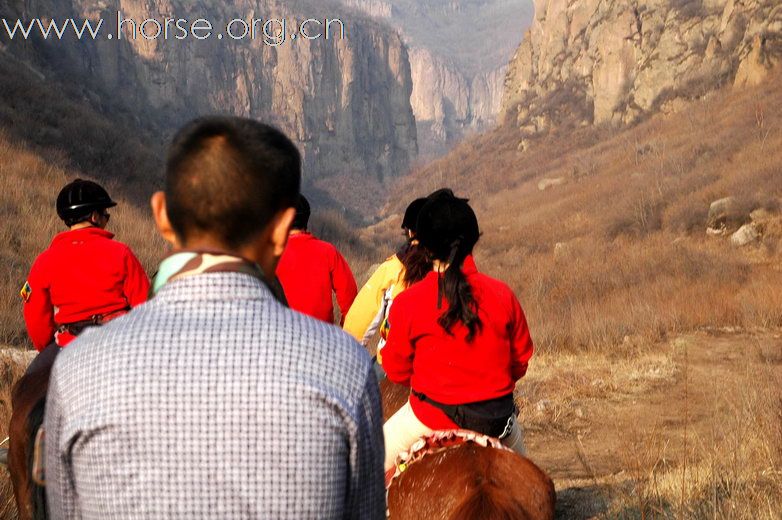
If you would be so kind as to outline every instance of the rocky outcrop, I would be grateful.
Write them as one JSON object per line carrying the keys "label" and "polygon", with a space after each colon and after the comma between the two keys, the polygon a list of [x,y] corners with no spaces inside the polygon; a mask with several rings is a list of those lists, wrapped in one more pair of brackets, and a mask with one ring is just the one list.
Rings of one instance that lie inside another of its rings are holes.
{"label": "rocky outcrop", "polygon": [[[203,17],[223,26],[237,16],[256,19],[283,18],[297,23],[307,18],[341,17],[347,29],[346,37],[316,40],[290,39],[280,46],[267,45],[262,38],[240,41],[213,38],[203,41],[132,38],[56,42],[34,47],[60,77],[70,77],[83,83],[99,97],[135,111],[140,121],[153,123],[169,131],[197,114],[228,113],[261,119],[278,125],[299,143],[305,157],[305,178],[344,174],[386,179],[405,173],[418,150],[415,123],[409,100],[412,88],[408,51],[396,32],[361,15],[342,12],[316,2],[289,2],[270,0],[233,0],[229,2],[190,2],[183,0],[92,0],[44,1],[19,1],[24,18],[49,17],[103,18],[108,26],[114,24],[119,10],[125,18],[162,20],[173,15],[191,20]],[[14,49],[15,42],[7,44],[11,53],[31,52],[29,48]]]}
{"label": "rocky outcrop", "polygon": [[442,142],[453,141],[469,130],[479,131],[494,123],[500,109],[504,87],[504,78],[507,67],[503,66],[491,72],[478,74],[471,78],[467,77],[458,65],[447,59],[435,55],[429,49],[413,46],[410,52],[413,82],[413,91],[411,102],[417,123],[429,123],[431,130],[430,138]]}
{"label": "rocky outcrop", "polygon": [[605,0],[535,0],[535,21],[513,59],[506,78],[502,114],[505,120],[539,133],[538,122],[542,118],[555,122],[574,118],[576,124],[631,123],[651,112],[673,110],[682,104],[677,101],[696,98],[726,83],[741,87],[761,82],[782,60],[782,5],[776,0],[630,0],[624,3]]}
{"label": "rocky outcrop", "polygon": [[[344,4],[357,9],[396,28],[409,46],[412,70],[413,88],[411,102],[418,127],[419,140],[423,157],[431,158],[442,153],[469,133],[483,131],[495,123],[501,107],[508,60],[522,35],[517,28],[528,24],[529,8],[524,2],[515,3],[492,0],[430,0],[426,2],[412,2],[404,0],[340,0]],[[491,31],[491,39],[485,37]]]}

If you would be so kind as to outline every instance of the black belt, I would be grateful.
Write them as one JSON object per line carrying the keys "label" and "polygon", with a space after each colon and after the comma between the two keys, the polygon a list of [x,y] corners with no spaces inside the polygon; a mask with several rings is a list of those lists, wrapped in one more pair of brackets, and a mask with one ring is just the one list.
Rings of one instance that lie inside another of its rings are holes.
{"label": "black belt", "polygon": [[127,312],[131,309],[129,307],[103,314],[97,314],[92,316],[88,319],[70,323],[58,325],[57,332],[61,334],[66,333],[66,332],[74,336],[78,336],[85,330],[91,327],[100,326],[107,322],[107,318],[111,318],[118,314]]}
{"label": "black belt", "polygon": [[516,408],[512,393],[495,399],[477,402],[455,405],[444,404],[434,400],[422,393],[412,390],[411,393],[420,400],[430,404],[441,410],[456,424],[461,428],[469,430],[500,439],[507,437],[510,433],[516,413]]}

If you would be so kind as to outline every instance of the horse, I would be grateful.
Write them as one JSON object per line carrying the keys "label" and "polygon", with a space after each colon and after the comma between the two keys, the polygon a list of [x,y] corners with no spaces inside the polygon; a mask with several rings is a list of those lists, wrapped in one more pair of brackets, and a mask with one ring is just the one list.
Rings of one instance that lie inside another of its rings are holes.
{"label": "horse", "polygon": [[12,391],[12,413],[8,431],[9,439],[8,458],[7,465],[11,479],[16,504],[20,520],[43,520],[48,518],[46,503],[45,488],[34,481],[32,473],[34,464],[36,435],[43,422],[45,405],[50,373],[56,356],[60,347],[53,345],[45,349],[33,361],[22,378],[16,383]]}
{"label": "horse", "polygon": [[[556,494],[552,480],[531,461],[510,451],[466,443],[426,456],[410,466],[393,480],[388,490],[388,509],[391,520],[550,520],[554,519]],[[385,421],[406,403],[410,390],[383,378],[380,385]]]}

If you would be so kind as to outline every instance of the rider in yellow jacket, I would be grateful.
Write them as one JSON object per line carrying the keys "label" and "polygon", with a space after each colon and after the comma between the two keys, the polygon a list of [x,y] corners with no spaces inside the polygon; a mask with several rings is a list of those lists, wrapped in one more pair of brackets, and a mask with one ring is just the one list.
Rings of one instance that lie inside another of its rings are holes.
{"label": "rider in yellow jacket", "polygon": [[[359,292],[345,318],[344,329],[363,345],[367,346],[376,333],[380,330],[380,339],[377,352],[377,362],[381,363],[380,351],[385,343],[385,337],[387,332],[386,321],[394,298],[413,282],[407,271],[404,261],[414,255],[417,242],[414,238],[418,213],[428,199],[422,198],[414,200],[407,208],[402,224],[408,240],[404,247],[397,253],[387,259],[373,274]],[[425,269],[422,274],[429,270]]]}

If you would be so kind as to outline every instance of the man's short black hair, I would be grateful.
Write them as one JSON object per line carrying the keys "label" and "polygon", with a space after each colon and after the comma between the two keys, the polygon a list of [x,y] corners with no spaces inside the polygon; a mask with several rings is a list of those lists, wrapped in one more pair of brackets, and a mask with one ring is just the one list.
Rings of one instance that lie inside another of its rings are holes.
{"label": "man's short black hair", "polygon": [[300,195],[295,206],[296,210],[296,214],[292,224],[292,229],[303,230],[307,230],[308,224],[311,214],[311,208],[307,199],[302,195]]}
{"label": "man's short black hair", "polygon": [[238,247],[250,241],[270,223],[274,215],[281,210],[295,205],[299,194],[301,179],[301,156],[293,142],[276,128],[253,120],[235,117],[206,117],[190,122],[174,137],[167,159],[165,186],[168,216],[174,231],[181,240],[197,234],[208,234],[220,240],[230,247]]}

